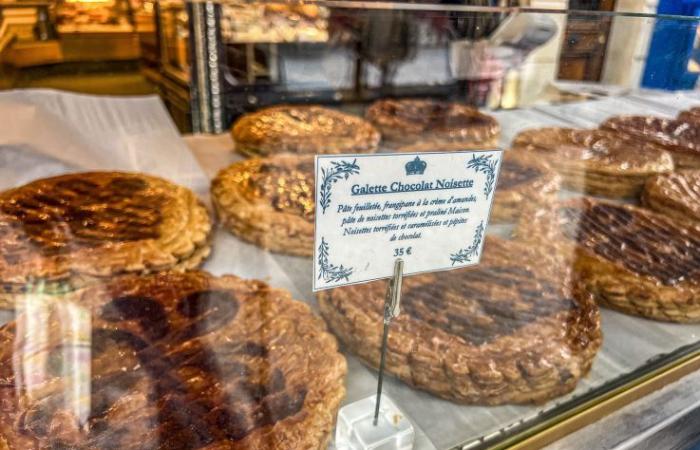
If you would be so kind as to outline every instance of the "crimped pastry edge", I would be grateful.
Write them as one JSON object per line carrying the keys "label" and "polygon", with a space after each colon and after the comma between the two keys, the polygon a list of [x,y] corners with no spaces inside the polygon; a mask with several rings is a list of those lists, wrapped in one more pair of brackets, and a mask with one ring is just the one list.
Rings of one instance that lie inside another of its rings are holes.
{"label": "crimped pastry edge", "polygon": [[[666,286],[651,277],[637,274],[618,263],[606,259],[576,244],[565,240],[556,226],[553,217],[558,207],[585,202],[595,202],[611,204],[625,208],[637,208],[608,201],[594,200],[585,197],[557,202],[547,209],[527,211],[521,218],[514,235],[517,239],[538,244],[549,242],[556,242],[560,248],[565,249],[577,280],[591,293],[599,304],[626,313],[654,320],[683,323],[700,323],[700,287],[687,282],[674,286]],[[659,214],[652,211],[646,211],[647,214]],[[682,226],[695,226],[687,224]]]}
{"label": "crimped pastry edge", "polygon": [[[340,352],[337,340],[333,334],[329,332],[327,325],[317,314],[313,313],[309,305],[305,302],[294,299],[290,293],[283,289],[271,287],[265,282],[252,279],[248,280],[232,275],[214,276],[204,271],[191,271],[190,276],[207,276],[224,283],[231,281],[245,284],[249,287],[256,286],[263,286],[268,288],[268,292],[276,297],[275,301],[283,300],[299,306],[307,313],[313,323],[318,329],[318,334],[321,339],[332,347],[330,351],[334,356],[334,361],[326,361],[325,367],[335,367],[335,372],[336,389],[332,390],[325,402],[316,404],[316,408],[308,408],[302,420],[306,422],[306,426],[301,426],[296,419],[285,419],[267,427],[271,429],[278,428],[285,420],[293,422],[295,427],[285,427],[300,437],[300,448],[325,450],[331,440],[337,417],[337,412],[346,393],[344,380],[347,373],[347,362],[345,358]],[[27,450],[23,448],[10,446],[5,435],[0,431],[0,450]],[[234,448],[252,449],[247,441],[251,441],[251,435],[247,435],[244,439],[233,442]],[[124,279],[139,279],[139,275],[129,274],[119,278]],[[179,273],[174,271],[167,271],[152,275],[167,276],[171,273]],[[74,291],[66,294],[72,296],[80,295],[80,291]],[[92,286],[87,286],[80,290],[89,290]],[[258,429],[258,434],[265,434]],[[255,448],[269,448],[256,446]],[[307,420],[310,415],[312,420]]]}
{"label": "crimped pastry edge", "polygon": [[[595,326],[586,329],[586,345],[567,361],[572,364],[561,369],[569,374],[568,378],[556,386],[542,386],[523,384],[523,379],[502,383],[499,388],[473,380],[462,380],[465,376],[469,378],[472,371],[478,372],[484,369],[508,372],[507,368],[499,366],[492,353],[480,349],[473,354],[449,353],[444,362],[454,362],[456,358],[468,358],[470,369],[448,369],[435,359],[436,351],[429,342],[414,342],[414,337],[402,338],[390,333],[387,360],[388,372],[407,384],[451,401],[468,404],[499,405],[509,403],[540,403],[573,390],[580,379],[587,374],[602,341],[600,314],[591,294],[581,290],[579,284],[571,284],[573,299],[580,305],[588,305],[587,313],[578,318]],[[339,338],[343,345],[370,367],[378,368],[381,330],[381,319],[373,320],[370,314],[357,307],[345,305],[341,308],[333,305],[333,297],[339,293],[357,298],[378,295],[384,288],[369,288],[365,285],[346,287],[317,293],[320,309],[330,328]],[[517,337],[510,335],[502,338],[509,342],[517,339],[526,346],[531,340],[528,336],[539,333],[544,329],[550,330],[544,322],[552,323],[552,329],[562,325],[566,311],[545,317],[518,330]],[[414,351],[407,354],[394,352],[392,343],[409,342]],[[362,328],[375,330],[372,334],[353,332],[358,322]],[[524,357],[528,358],[531,352],[536,353],[542,349],[538,347],[523,350]],[[434,340],[444,341],[441,331],[437,331]],[[567,324],[567,333],[572,328]]]}

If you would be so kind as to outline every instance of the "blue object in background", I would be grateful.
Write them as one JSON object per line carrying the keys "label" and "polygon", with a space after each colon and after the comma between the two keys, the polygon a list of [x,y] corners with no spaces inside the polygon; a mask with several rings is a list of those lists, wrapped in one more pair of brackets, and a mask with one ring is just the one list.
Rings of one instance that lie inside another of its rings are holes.
{"label": "blue object in background", "polygon": [[[657,19],[654,28],[648,54],[642,82],[642,87],[671,90],[694,89],[698,78],[698,73],[688,73],[688,62],[691,57],[697,29],[697,22],[671,19]],[[700,0],[659,0],[657,13],[690,16],[700,16]]]}

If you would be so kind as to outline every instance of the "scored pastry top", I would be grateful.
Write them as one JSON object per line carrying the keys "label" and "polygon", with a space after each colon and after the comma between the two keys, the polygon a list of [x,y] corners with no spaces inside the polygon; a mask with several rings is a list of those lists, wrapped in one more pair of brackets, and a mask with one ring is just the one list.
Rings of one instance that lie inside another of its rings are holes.
{"label": "scored pastry top", "polygon": [[403,133],[416,134],[428,134],[433,133],[452,137],[457,140],[465,139],[484,140],[497,136],[500,128],[496,119],[480,112],[476,109],[462,104],[425,99],[384,99],[376,102],[367,109],[366,118],[379,127],[383,134],[389,134],[399,136]]}
{"label": "scored pastry top", "polygon": [[282,105],[264,109],[242,116],[234,125],[232,132],[238,149],[246,153],[265,155],[284,153],[313,154],[362,153],[373,152],[377,150],[380,138],[378,131],[364,119],[320,106],[298,105]]}
{"label": "scored pastry top", "polygon": [[[148,190],[148,184],[143,178],[124,175],[96,177],[85,175],[78,177],[64,177],[53,182],[39,182],[20,190],[0,196],[0,211],[6,220],[0,224],[6,233],[12,234],[13,224],[18,225],[24,238],[44,256],[65,254],[76,248],[106,246],[115,243],[157,238],[159,234],[158,226],[162,223],[161,209],[165,201],[163,193]],[[12,243],[8,244],[3,232],[2,242],[7,244],[5,258],[13,258]]]}
{"label": "scored pastry top", "polygon": [[211,227],[207,211],[191,191],[162,179],[141,174],[114,172],[91,172],[71,174],[39,180],[0,194],[0,283],[22,283],[30,280],[62,278],[76,273],[94,276],[102,276],[125,271],[145,271],[173,267],[206,242]]}
{"label": "scored pastry top", "polygon": [[[229,449],[268,448],[320,448],[327,441],[344,389],[345,361],[320,318],[313,315],[307,305],[293,300],[287,292],[274,289],[259,281],[247,281],[231,276],[217,278],[197,271],[184,273],[167,272],[149,276],[126,276],[97,287],[77,291],[40,309],[45,316],[44,335],[33,335],[29,322],[36,317],[17,316],[16,321],[0,328],[0,340],[6,344],[0,350],[0,432],[12,450],[51,448],[110,449],[141,448],[225,448]],[[64,327],[70,307],[83,309],[83,322],[73,313],[72,329]]]}
{"label": "scored pastry top", "polygon": [[[573,312],[587,317],[591,309],[597,309],[593,303],[581,302],[574,297],[571,289],[568,269],[559,265],[555,255],[548,257],[527,246],[515,242],[489,237],[485,244],[483,257],[478,267],[416,276],[405,279],[402,297],[402,308],[407,312],[406,321],[415,321],[426,324],[463,339],[465,343],[475,346],[496,342],[502,337],[518,334],[523,327],[561,313]],[[585,323],[586,326],[597,327],[596,323]],[[589,330],[577,330],[586,335]]]}
{"label": "scored pastry top", "polygon": [[235,235],[268,250],[300,256],[310,256],[313,252],[315,203],[314,202],[314,155],[280,154],[262,158],[253,158],[235,163],[219,172],[212,182],[211,189],[212,201],[222,224]]}
{"label": "scored pastry top", "polygon": [[[585,373],[601,341],[598,309],[591,296],[572,283],[569,269],[556,252],[488,236],[481,261],[476,267],[412,276],[403,280],[401,314],[393,321],[386,369],[408,383],[449,399],[469,403],[492,404],[539,401],[572,389],[577,379]],[[387,287],[383,281],[338,288],[320,295],[321,311],[332,329],[352,352],[376,365],[378,361],[378,330],[374,325],[383,315],[382,291]]]}
{"label": "scored pastry top", "polygon": [[557,204],[555,218],[557,228],[564,238],[577,244],[593,254],[618,264],[638,275],[653,278],[663,285],[672,286],[682,283],[697,284],[700,280],[700,227],[683,224],[651,211],[637,207],[587,199],[577,199]]}
{"label": "scored pastry top", "polygon": [[561,163],[567,163],[574,164],[578,162],[590,163],[593,168],[600,168],[604,166],[612,170],[627,172],[658,170],[662,168],[669,170],[673,169],[673,161],[671,155],[663,149],[650,143],[628,138],[609,131],[551,127],[523,131],[517,135],[513,142],[513,149],[537,151],[555,158]]}
{"label": "scored pastry top", "polygon": [[631,116],[619,116],[610,118],[600,125],[600,129],[609,129],[647,140],[671,149],[675,151],[696,154],[700,152],[700,123],[649,116],[629,115]]}
{"label": "scored pastry top", "polygon": [[[550,267],[542,270],[526,263],[522,265],[506,264],[501,253],[505,250],[497,248],[501,244],[491,241],[486,248],[482,269],[440,272],[407,281],[402,297],[402,308],[407,314],[407,320],[414,320],[431,326],[474,346],[492,343],[505,336],[517,334],[524,327],[544,319],[576,308],[576,302],[548,272],[554,269]],[[509,250],[514,254],[520,248],[516,245]],[[583,308],[595,308],[590,303]]]}

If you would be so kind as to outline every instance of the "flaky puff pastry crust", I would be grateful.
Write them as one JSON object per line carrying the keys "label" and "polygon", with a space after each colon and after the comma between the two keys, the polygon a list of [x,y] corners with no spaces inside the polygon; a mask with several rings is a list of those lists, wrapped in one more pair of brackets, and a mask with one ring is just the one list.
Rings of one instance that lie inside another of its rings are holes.
{"label": "flaky puff pastry crust", "polygon": [[682,170],[673,173],[656,176],[649,179],[646,184],[642,197],[642,202],[644,206],[677,220],[696,222],[700,222],[700,170]]}
{"label": "flaky puff pastry crust", "polygon": [[[591,296],[570,283],[570,271],[558,261],[557,253],[510,241],[487,237],[481,263],[475,267],[408,277],[403,280],[401,313],[392,323],[389,334],[386,370],[408,384],[456,402],[488,405],[539,402],[570,392],[588,371],[601,342],[599,311]],[[350,351],[373,367],[378,367],[382,332],[383,304],[386,282],[374,282],[332,289],[319,294],[321,312],[332,330]]]}
{"label": "flaky puff pastry crust", "polygon": [[700,122],[700,107],[694,107],[687,110],[682,111],[677,115],[678,120],[696,122]]}
{"label": "flaky puff pastry crust", "polygon": [[381,135],[374,127],[362,118],[343,113],[339,111],[314,105],[278,105],[244,115],[237,120],[232,129],[232,133],[236,151],[246,156],[270,156],[283,153],[305,154],[371,153],[377,151]]}
{"label": "flaky puff pastry crust", "polygon": [[700,322],[700,227],[694,224],[681,222],[644,208],[584,198],[559,202],[550,209],[524,214],[516,234],[519,239],[555,242],[562,248],[570,248],[570,260],[566,263],[574,267],[575,275],[588,291],[592,293],[599,304],[631,314],[656,320],[676,322]]}
{"label": "flaky puff pastry crust", "polygon": [[506,150],[504,154],[498,178],[498,182],[491,212],[490,222],[498,223],[507,222],[517,222],[518,218],[523,210],[531,208],[538,208],[547,206],[556,200],[557,194],[560,188],[560,176],[537,155],[526,152],[511,150]]}
{"label": "flaky puff pastry crust", "polygon": [[209,254],[210,218],[205,207],[192,191],[157,177],[138,173],[112,172],[86,172],[43,179],[0,193],[0,280],[4,293],[1,298],[13,293],[39,291],[55,292],[73,289],[93,280],[126,273],[147,273],[171,269],[186,269],[196,267]]}
{"label": "flaky puff pastry crust", "polygon": [[600,129],[612,130],[623,136],[631,137],[655,144],[671,153],[677,169],[700,169],[700,122],[664,118],[660,117],[631,115],[632,116],[617,116],[609,118],[600,125]]}
{"label": "flaky puff pastry crust", "polygon": [[[327,449],[339,405],[345,393],[346,362],[321,318],[313,314],[307,304],[293,300],[289,293],[255,280],[243,280],[234,276],[215,277],[197,270],[184,273],[166,272],[143,276],[128,275],[70,293],[40,305],[38,298],[30,311],[0,329],[0,437],[11,450],[35,450],[51,448],[68,448],[76,450],[122,450],[174,448],[232,450]],[[42,333],[38,336],[30,325],[41,317]]]}
{"label": "flaky puff pastry crust", "polygon": [[270,251],[300,256],[312,256],[314,235],[314,182],[313,177],[314,159],[313,155],[294,155],[288,154],[262,158],[254,158],[236,163],[221,171],[212,182],[211,192],[214,205],[221,222],[227,229],[237,236]]}
{"label": "flaky puff pastry crust", "polygon": [[374,103],[367,109],[366,118],[379,129],[383,140],[383,144],[390,148],[400,151],[446,151],[493,148],[497,146],[500,133],[500,126],[494,117],[485,114],[472,107],[465,105],[428,99],[383,99]]}

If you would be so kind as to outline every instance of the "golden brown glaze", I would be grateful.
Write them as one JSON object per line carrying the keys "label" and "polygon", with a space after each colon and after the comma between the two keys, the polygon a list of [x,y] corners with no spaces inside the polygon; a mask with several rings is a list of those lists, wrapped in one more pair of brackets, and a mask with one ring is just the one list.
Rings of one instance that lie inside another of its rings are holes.
{"label": "golden brown glaze", "polygon": [[314,187],[313,174],[314,160],[312,155],[292,155],[288,154],[259,159],[255,158],[236,163],[221,171],[213,181],[211,190],[213,203],[222,222],[233,234],[262,247],[273,251],[302,256],[311,256],[313,252],[314,214]]}
{"label": "golden brown glaze", "polygon": [[536,179],[544,175],[543,171],[539,170],[536,166],[528,165],[509,157],[513,152],[507,152],[504,157],[500,171],[498,181],[498,188],[505,190],[513,189],[532,182]]}
{"label": "golden brown glaze", "polygon": [[670,154],[654,144],[624,136],[608,131],[550,127],[529,130],[519,133],[513,141],[513,150],[533,152],[550,163],[562,176],[567,187],[593,194],[615,197],[633,197],[639,194],[647,177],[673,170],[673,160]]}
{"label": "golden brown glaze", "polygon": [[[5,344],[0,351],[0,434],[12,450],[70,448],[74,450],[185,449],[325,449],[344,390],[345,361],[320,318],[315,317],[304,303],[292,300],[287,292],[270,288],[262,282],[242,280],[232,276],[216,278],[200,271],[183,274],[167,273],[143,277],[127,276],[100,287],[79,291],[32,312],[45,314],[41,339],[30,331],[28,318],[20,315],[15,322],[0,328],[0,338]],[[70,304],[84,309],[81,314],[66,315]]]}
{"label": "golden brown glaze", "polygon": [[491,222],[515,222],[524,209],[533,207],[538,208],[549,204],[554,201],[560,186],[560,178],[547,164],[543,163],[539,157],[530,153],[513,150],[508,150],[504,154],[498,178],[498,182],[491,214]]}
{"label": "golden brown glaze", "polygon": [[[112,243],[126,242],[157,238],[159,234],[158,225],[162,222],[161,209],[165,200],[161,193],[149,192],[147,183],[143,178],[123,176],[107,178],[103,184],[84,177],[70,177],[32,189],[27,189],[24,195],[9,196],[0,203],[0,212],[6,220],[0,223],[0,241],[5,242],[20,234],[43,255],[50,256],[70,253],[82,247],[91,248],[108,246]],[[16,255],[27,243],[8,242],[2,257],[12,260],[22,258]]]}
{"label": "golden brown glaze", "polygon": [[342,113],[338,111],[318,106],[298,105],[282,105],[264,109],[243,116],[233,125],[232,134],[238,151],[250,156],[263,156],[284,153],[307,154],[370,153],[378,149],[380,135],[374,127],[361,118]]}
{"label": "golden brown glaze", "polygon": [[597,202],[595,203],[583,203],[583,207],[576,205],[565,205],[558,209],[559,221],[564,237],[603,258],[619,263],[633,273],[657,279],[662,285],[673,286],[685,281],[695,284],[700,280],[700,234],[691,232],[682,227],[675,226],[672,222],[662,216],[649,213],[643,210],[610,203]]}
{"label": "golden brown glaze", "polygon": [[678,221],[643,208],[584,198],[558,203],[550,214],[542,213],[523,217],[517,235],[524,239],[535,236],[550,242],[560,242],[564,245],[572,245],[576,250],[576,259],[570,262],[576,269],[576,274],[599,303],[633,314],[659,320],[682,322],[700,322],[700,227],[688,222]]}
{"label": "golden brown glaze", "polygon": [[145,272],[187,266],[190,259],[197,265],[208,252],[208,237],[211,226],[207,211],[191,191],[158,178],[140,174],[116,172],[91,172],[72,174],[39,180],[29,184],[0,194],[0,283],[19,287],[30,282],[62,280],[71,277],[97,277],[126,272]]}
{"label": "golden brown glaze", "polygon": [[369,107],[365,117],[378,128],[383,138],[389,145],[408,150],[410,146],[422,145],[424,150],[453,150],[461,148],[490,147],[496,144],[500,132],[500,128],[496,119],[466,105],[425,99],[385,99],[376,102]]}
{"label": "golden brown glaze", "polygon": [[687,110],[680,112],[677,118],[682,121],[700,122],[700,107],[694,107]]}
{"label": "golden brown glaze", "polygon": [[700,171],[694,170],[686,170],[654,177],[647,181],[642,199],[644,205],[669,217],[680,220],[700,221]]}
{"label": "golden brown glaze", "polygon": [[282,166],[274,164],[274,161],[256,161],[257,163],[250,164],[241,176],[246,178],[246,183],[241,189],[250,193],[250,199],[254,201],[262,199],[268,201],[278,211],[298,215],[311,222],[314,214],[314,191],[313,174],[314,164],[312,158],[304,158],[299,160],[298,165],[288,165]]}
{"label": "golden brown glaze", "polygon": [[[553,252],[544,253],[533,247],[489,237],[480,265],[473,268],[408,277],[404,280],[401,315],[393,322],[389,337],[387,371],[409,384],[454,401],[479,404],[492,404],[538,402],[570,391],[588,370],[601,341],[599,312],[591,297],[570,284],[569,272]],[[319,294],[321,311],[331,329],[351,351],[373,366],[378,366],[385,282],[339,288]]]}
{"label": "golden brown glaze", "polygon": [[618,134],[601,130],[594,130],[550,127],[524,131],[516,136],[512,147],[540,151],[545,157],[565,160],[586,161],[590,163],[591,170],[599,170],[603,168],[620,173],[641,171],[643,172],[656,171],[660,165],[669,166],[669,154],[662,149],[646,143],[619,136]]}
{"label": "golden brown glaze", "polygon": [[683,169],[689,169],[700,168],[700,122],[690,122],[682,120],[675,120],[652,116],[619,116],[610,118],[601,124],[599,128],[615,131],[622,134],[656,144],[671,153],[678,168]]}

